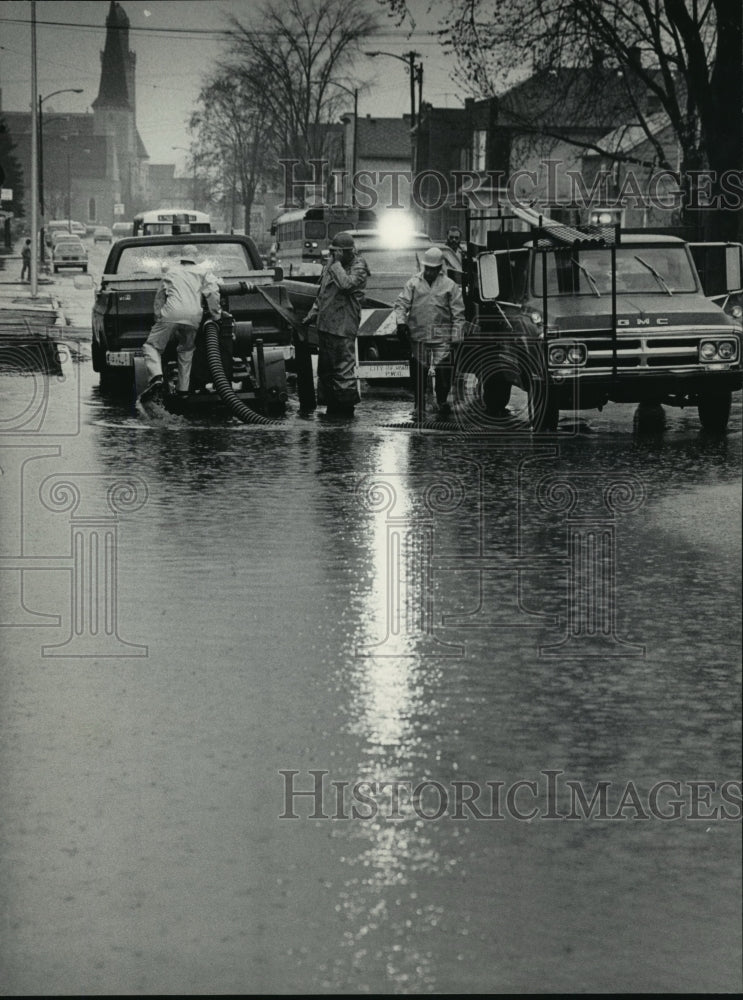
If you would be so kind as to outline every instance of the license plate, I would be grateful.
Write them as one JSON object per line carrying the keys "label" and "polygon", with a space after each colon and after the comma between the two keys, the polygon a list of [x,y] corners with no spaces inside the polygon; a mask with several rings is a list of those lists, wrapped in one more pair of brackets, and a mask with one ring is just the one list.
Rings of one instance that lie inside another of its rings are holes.
{"label": "license plate", "polygon": [[132,352],[123,351],[119,352],[107,352],[106,358],[109,366],[129,366],[133,365],[133,356]]}
{"label": "license plate", "polygon": [[410,375],[408,363],[380,362],[367,362],[358,365],[358,374],[360,378],[368,379],[395,378],[409,378]]}

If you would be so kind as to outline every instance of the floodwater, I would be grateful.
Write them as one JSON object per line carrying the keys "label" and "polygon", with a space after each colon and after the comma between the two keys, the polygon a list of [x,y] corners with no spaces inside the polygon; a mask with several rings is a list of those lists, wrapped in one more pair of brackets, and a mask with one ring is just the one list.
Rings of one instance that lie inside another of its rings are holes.
{"label": "floodwater", "polygon": [[[5,523],[0,564],[5,599],[0,719],[2,993],[196,993],[731,992],[740,990],[740,784],[740,722],[740,396],[725,438],[701,435],[694,412],[668,411],[665,428],[637,434],[631,407],[611,407],[564,423],[556,441],[517,431],[480,437],[391,429],[410,412],[404,394],[365,399],[354,421],[301,420],[293,409],[284,427],[249,427],[205,420],[152,426],[100,395],[87,363],[70,355],[59,377],[0,376],[8,401],[2,457]],[[588,799],[603,787],[605,809],[582,807],[577,787]]]}

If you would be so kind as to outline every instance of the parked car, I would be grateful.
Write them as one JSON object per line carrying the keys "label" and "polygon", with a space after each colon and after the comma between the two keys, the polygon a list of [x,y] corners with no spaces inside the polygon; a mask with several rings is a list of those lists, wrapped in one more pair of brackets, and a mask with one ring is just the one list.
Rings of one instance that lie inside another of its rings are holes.
{"label": "parked car", "polygon": [[112,230],[107,227],[95,227],[93,234],[93,242],[96,243],[101,242],[112,243],[113,239]]}
{"label": "parked car", "polygon": [[53,247],[61,240],[78,240],[80,239],[76,234],[72,233],[65,229],[66,230],[54,230],[50,235],[49,244]]}
{"label": "parked car", "polygon": [[80,239],[76,237],[68,237],[68,239],[58,239],[52,248],[52,263],[54,274],[62,267],[80,267],[84,273],[88,270],[88,254]]}
{"label": "parked car", "polygon": [[54,234],[62,234],[68,236],[73,235],[66,220],[50,220],[46,225],[44,230],[45,236],[45,241],[48,246],[52,246]]}
{"label": "parked car", "polygon": [[62,232],[82,238],[86,235],[86,230],[83,224],[74,220],[60,219],[52,219],[47,222],[46,227],[46,231],[50,242],[51,234],[55,232]]}
{"label": "parked car", "polygon": [[115,241],[123,238],[132,236],[132,223],[128,222],[115,222],[112,227],[112,236]]}

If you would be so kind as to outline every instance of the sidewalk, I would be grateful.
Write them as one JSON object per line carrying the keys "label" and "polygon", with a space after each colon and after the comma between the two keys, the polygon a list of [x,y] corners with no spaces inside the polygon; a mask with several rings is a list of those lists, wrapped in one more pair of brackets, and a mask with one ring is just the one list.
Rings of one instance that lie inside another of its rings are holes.
{"label": "sidewalk", "polygon": [[11,335],[15,337],[23,332],[41,335],[46,328],[66,326],[66,321],[59,302],[52,288],[53,280],[40,270],[37,283],[38,287],[36,297],[32,297],[30,282],[20,282],[20,275],[22,264],[19,245],[18,253],[3,255],[4,268],[0,271],[0,337]]}

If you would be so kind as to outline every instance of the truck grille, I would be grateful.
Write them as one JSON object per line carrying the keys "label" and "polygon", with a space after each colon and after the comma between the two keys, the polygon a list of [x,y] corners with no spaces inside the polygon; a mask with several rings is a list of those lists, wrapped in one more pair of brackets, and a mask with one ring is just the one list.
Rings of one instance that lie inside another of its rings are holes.
{"label": "truck grille", "polygon": [[[702,339],[733,336],[729,330],[710,330],[701,337],[698,331],[694,334],[661,337],[656,334],[631,337],[619,336],[616,342],[616,365],[618,370],[635,369],[659,369],[700,368],[699,346]],[[614,355],[612,348],[612,339],[603,331],[594,334],[578,331],[571,335],[561,331],[559,337],[549,343],[578,341],[586,344],[588,354],[585,366],[575,369],[576,375],[588,371],[595,373],[613,371]]]}
{"label": "truck grille", "polygon": [[[608,338],[599,340],[589,339],[585,340],[588,351],[586,369],[603,369],[612,368],[613,362],[612,339]],[[617,340],[617,367],[628,368],[639,367],[641,355],[641,339]]]}

